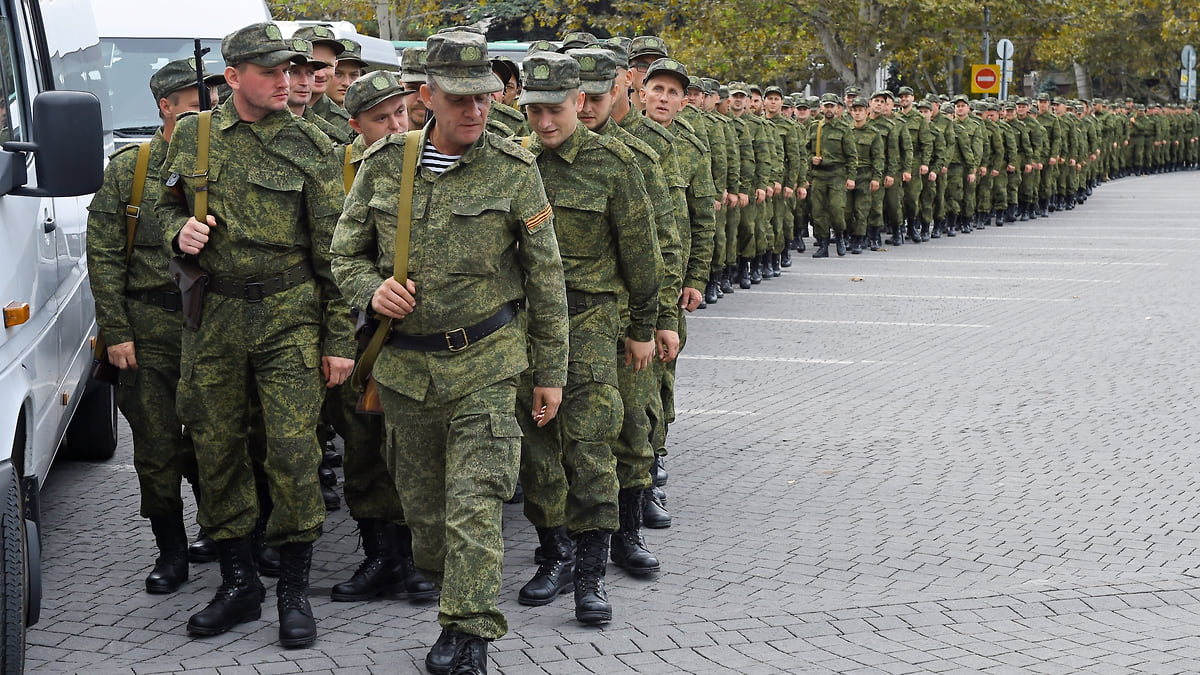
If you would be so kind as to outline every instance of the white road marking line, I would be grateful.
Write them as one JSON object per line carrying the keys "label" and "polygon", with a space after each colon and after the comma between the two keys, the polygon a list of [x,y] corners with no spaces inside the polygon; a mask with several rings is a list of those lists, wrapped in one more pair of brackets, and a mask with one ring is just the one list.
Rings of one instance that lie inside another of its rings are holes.
{"label": "white road marking line", "polygon": [[887,257],[883,258],[889,262],[922,263],[988,265],[1052,265],[1075,266],[1095,265],[1102,266],[1135,266],[1139,267],[1160,266],[1168,266],[1166,262],[1127,262],[1105,261],[1052,261],[1030,260],[988,260],[907,258]]}
{"label": "white road marking line", "polygon": [[875,298],[941,300],[990,301],[1045,302],[1072,302],[1072,299],[1060,298],[995,297],[985,296],[914,295],[908,294],[846,293],[754,290],[753,295],[771,295],[821,297],[852,297]]}
{"label": "white road marking line", "polygon": [[[865,272],[858,275],[866,279],[877,278],[956,280],[982,280],[986,281],[997,280],[1010,282],[1015,281],[1086,283],[1113,284],[1120,284],[1121,280],[1031,277],[1023,277],[1016,279],[1010,276],[972,276],[950,275],[917,275]],[[802,276],[809,276],[849,277],[854,274],[827,272],[811,272],[803,271]]]}
{"label": "white road marking line", "polygon": [[743,416],[756,416],[761,414],[757,412],[733,410],[707,409],[681,409],[676,411],[676,415],[720,415]]}
{"label": "white road marking line", "polygon": [[761,357],[691,354],[681,354],[678,358],[682,360],[713,361],[748,362],[791,363],[810,365],[907,365],[910,362],[882,360],[862,360],[858,361],[850,360],[812,359],[789,357]]}
{"label": "white road marking line", "polygon": [[699,319],[708,320],[723,320],[792,323],[836,325],[887,326],[910,327],[966,328],[990,328],[990,325],[976,324],[960,324],[909,322],[859,321],[847,320],[793,319],[788,318],[762,317],[736,317],[693,315],[688,317],[688,322]]}

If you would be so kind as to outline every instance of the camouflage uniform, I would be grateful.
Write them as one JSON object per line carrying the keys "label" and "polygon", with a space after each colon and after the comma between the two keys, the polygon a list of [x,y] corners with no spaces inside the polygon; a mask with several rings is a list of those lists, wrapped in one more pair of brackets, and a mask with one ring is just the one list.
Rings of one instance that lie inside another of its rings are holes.
{"label": "camouflage uniform", "polygon": [[[444,628],[493,640],[507,632],[507,622],[497,606],[502,556],[501,506],[515,488],[519,462],[521,429],[514,415],[518,375],[531,365],[536,386],[563,387],[566,377],[568,323],[561,264],[549,206],[531,153],[487,132],[441,175],[420,166],[415,180],[408,277],[416,284],[418,303],[412,313],[397,322],[392,336],[437,336],[479,323],[525,297],[529,311],[461,350],[422,351],[390,344],[384,347],[374,367],[387,422],[387,459],[413,533],[414,555],[418,568],[441,588],[439,621]],[[395,134],[369,149],[348,198],[333,241],[334,271],[351,306],[366,308],[383,280],[391,276],[405,137]],[[427,73],[436,78],[435,40],[467,42],[487,60],[484,43],[454,32],[431,36]],[[436,126],[435,120],[421,133],[419,152]],[[526,340],[531,341],[532,364],[527,359]]]}
{"label": "camouflage uniform", "polygon": [[[827,253],[828,241],[842,237],[846,226],[846,181],[850,173],[859,163],[857,148],[852,138],[850,125],[837,118],[826,120],[823,115],[810,130],[808,157],[822,156],[821,164],[812,166],[809,174],[812,185],[810,196],[814,236]],[[822,98],[822,105],[828,102],[837,102],[836,95],[825,94]]]}

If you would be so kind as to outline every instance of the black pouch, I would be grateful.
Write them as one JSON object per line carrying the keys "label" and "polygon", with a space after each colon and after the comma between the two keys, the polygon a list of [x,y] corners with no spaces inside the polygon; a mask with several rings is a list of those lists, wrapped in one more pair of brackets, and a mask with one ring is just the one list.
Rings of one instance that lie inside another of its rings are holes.
{"label": "black pouch", "polygon": [[180,289],[181,297],[181,308],[184,318],[184,326],[191,331],[197,331],[201,324],[204,296],[210,277],[195,261],[186,256],[176,256],[171,259],[168,266],[168,270],[171,277]]}

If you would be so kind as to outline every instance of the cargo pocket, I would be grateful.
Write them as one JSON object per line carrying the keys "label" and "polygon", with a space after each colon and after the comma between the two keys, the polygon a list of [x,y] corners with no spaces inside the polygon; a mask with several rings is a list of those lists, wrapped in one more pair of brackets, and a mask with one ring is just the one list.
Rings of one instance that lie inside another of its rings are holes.
{"label": "cargo pocket", "polygon": [[498,272],[498,265],[504,245],[504,240],[512,198],[491,196],[468,196],[457,200],[452,207],[452,215],[447,232],[449,257],[446,270],[452,274],[475,276],[489,276]]}

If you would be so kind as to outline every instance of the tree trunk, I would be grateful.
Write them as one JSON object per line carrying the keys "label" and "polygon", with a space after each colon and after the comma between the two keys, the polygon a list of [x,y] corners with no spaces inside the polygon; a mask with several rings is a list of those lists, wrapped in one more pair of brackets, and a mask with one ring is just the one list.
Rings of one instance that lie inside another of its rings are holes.
{"label": "tree trunk", "polygon": [[1074,71],[1076,82],[1077,96],[1082,99],[1092,99],[1091,88],[1091,82],[1087,67],[1077,61],[1073,61]]}

